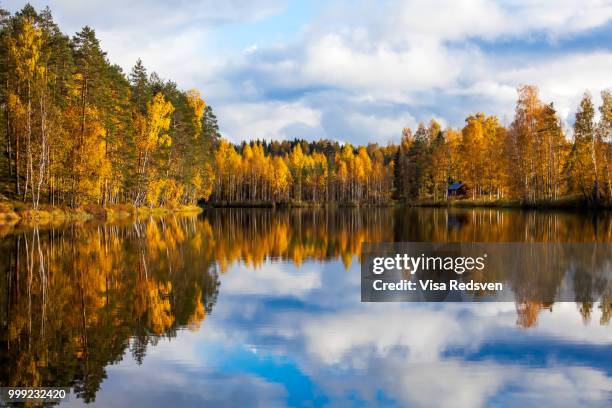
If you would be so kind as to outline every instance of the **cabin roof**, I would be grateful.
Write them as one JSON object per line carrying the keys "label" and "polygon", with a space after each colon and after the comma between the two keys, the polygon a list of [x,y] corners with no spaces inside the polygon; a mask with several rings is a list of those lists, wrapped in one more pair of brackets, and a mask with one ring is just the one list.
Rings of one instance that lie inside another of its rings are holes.
{"label": "cabin roof", "polygon": [[464,186],[464,183],[460,182],[455,182],[451,184],[450,184],[448,188],[448,190],[457,190]]}

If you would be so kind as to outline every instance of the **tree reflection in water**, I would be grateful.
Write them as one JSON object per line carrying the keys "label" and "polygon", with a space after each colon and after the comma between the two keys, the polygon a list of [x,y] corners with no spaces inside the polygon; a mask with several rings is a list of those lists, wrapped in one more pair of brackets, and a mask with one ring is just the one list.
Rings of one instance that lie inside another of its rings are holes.
{"label": "tree reflection in water", "polygon": [[0,381],[3,385],[56,386],[72,385],[77,395],[87,401],[93,400],[105,375],[105,367],[121,360],[127,349],[137,361],[142,361],[149,344],[155,344],[159,338],[175,336],[178,328],[197,329],[215,302],[219,284],[212,256],[212,231],[195,218],[165,218],[120,224],[76,225],[52,228],[36,227],[16,230],[3,237],[0,261],[4,275],[0,297],[2,310],[2,343]]}
{"label": "tree reflection in water", "polygon": [[[178,329],[197,330],[213,308],[220,287],[218,273],[225,273],[233,263],[240,262],[251,268],[259,268],[272,259],[291,262],[299,267],[306,260],[325,261],[341,259],[347,270],[354,259],[360,259],[362,242],[425,241],[448,242],[612,242],[612,217],[608,214],[581,215],[556,212],[531,212],[489,209],[373,209],[313,209],[291,210],[250,209],[208,210],[199,217],[172,217],[77,225],[5,227],[0,233],[0,266],[3,276],[0,282],[1,344],[0,384],[15,386],[72,386],[81,399],[92,401],[106,375],[105,366],[119,362],[128,351],[137,362],[143,362],[149,345],[155,345],[160,338],[176,336]],[[602,299],[598,306],[602,308],[601,324],[609,324],[611,307],[610,284],[600,272],[612,264],[594,265],[591,259],[579,260],[572,279],[579,311],[585,322],[589,321],[596,299]],[[547,267],[541,267],[536,274],[507,278],[514,283],[518,326],[535,327],[540,311],[552,309],[554,303],[532,301],[533,290],[555,294],[564,276],[546,275]],[[563,262],[558,256],[551,256],[543,262]]]}

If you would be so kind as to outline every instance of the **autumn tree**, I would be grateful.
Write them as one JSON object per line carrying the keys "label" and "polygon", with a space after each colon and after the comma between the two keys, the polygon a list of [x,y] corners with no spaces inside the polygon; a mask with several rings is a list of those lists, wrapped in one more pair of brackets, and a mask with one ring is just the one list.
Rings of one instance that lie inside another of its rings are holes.
{"label": "autumn tree", "polygon": [[[13,121],[14,136],[16,143],[16,188],[18,194],[22,194],[24,200],[30,194],[34,208],[38,207],[41,189],[44,179],[48,158],[49,141],[48,130],[49,124],[47,108],[47,83],[49,79],[47,73],[48,56],[43,46],[43,32],[31,17],[26,17],[20,20],[20,25],[14,35],[8,38],[8,57],[13,63],[13,88],[8,92],[7,109]],[[25,180],[22,192],[20,187],[20,167],[24,167],[21,172],[25,172]],[[20,159],[20,140],[23,146],[25,155],[25,164]]]}
{"label": "autumn tree", "polygon": [[[538,161],[537,172],[539,179],[538,185],[541,186],[540,196],[549,199],[557,198],[561,193],[561,176],[564,163],[566,148],[566,141],[560,124],[560,120],[552,103],[543,106],[539,120],[537,134],[538,147],[537,151]],[[513,165],[508,162],[508,166]]]}
{"label": "autumn tree", "polygon": [[535,202],[537,188],[535,184],[537,180],[536,173],[536,156],[534,152],[536,145],[536,138],[538,123],[542,107],[537,88],[533,86],[523,86],[518,89],[519,96],[515,111],[515,118],[511,125],[507,147],[507,151],[510,161],[513,165],[511,169],[511,174],[509,178],[510,186],[513,192],[524,201],[531,203]]}
{"label": "autumn tree", "polygon": [[585,93],[576,112],[573,130],[574,141],[568,161],[568,180],[570,190],[580,191],[584,197],[599,203],[600,196],[599,171],[598,163],[599,149],[600,144],[595,134],[595,127],[594,118],[595,110],[589,93]]}
{"label": "autumn tree", "polygon": [[407,165],[405,169],[404,178],[404,188],[409,199],[417,199],[425,197],[431,186],[431,162],[428,141],[429,139],[428,132],[423,123],[420,123],[417,130],[414,135],[414,140],[410,146],[406,154]]}
{"label": "autumn tree", "polygon": [[297,144],[293,149],[289,157],[288,162],[289,167],[292,177],[295,182],[295,195],[297,200],[301,202],[302,196],[302,187],[304,175],[305,160],[301,145]]}
{"label": "autumn tree", "polygon": [[407,178],[408,164],[407,158],[408,152],[414,140],[412,132],[410,128],[403,128],[400,143],[394,155],[394,198],[399,199],[405,198],[408,184]]}
{"label": "autumn tree", "polygon": [[612,91],[606,90],[601,92],[602,104],[599,109],[600,113],[600,121],[597,128],[597,136],[598,142],[601,147],[601,153],[603,157],[603,175],[602,179],[606,179],[606,188],[604,189],[608,200],[612,199],[612,148]]}
{"label": "autumn tree", "polygon": [[160,164],[157,160],[161,149],[172,145],[172,140],[167,132],[170,127],[170,116],[174,109],[171,103],[167,101],[163,94],[157,93],[147,105],[147,110],[146,121],[140,133],[137,137],[138,159],[139,169],[138,168],[139,186],[135,201],[135,204],[142,204],[145,198],[149,205],[156,205],[162,186],[161,174],[158,173],[156,167]]}

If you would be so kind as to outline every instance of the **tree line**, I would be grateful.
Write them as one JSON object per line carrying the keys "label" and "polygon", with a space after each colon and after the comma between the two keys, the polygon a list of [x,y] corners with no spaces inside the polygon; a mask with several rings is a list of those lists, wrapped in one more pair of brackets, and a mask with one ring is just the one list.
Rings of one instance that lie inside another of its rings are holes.
{"label": "tree line", "polygon": [[131,203],[137,206],[175,205],[193,203],[211,193],[214,175],[210,155],[218,136],[218,127],[211,107],[207,106],[197,90],[181,91],[174,82],[162,80],[155,72],[149,75],[139,59],[127,76],[118,65],[111,63],[102,49],[93,29],[85,27],[71,38],[62,33],[55,23],[48,8],[39,13],[29,4],[13,15],[0,10],[0,116],[1,139],[4,149],[0,165],[2,194],[29,203],[36,208],[42,203],[69,205]]}
{"label": "tree line", "polygon": [[426,126],[421,123],[415,133],[405,128],[395,158],[395,197],[410,200],[428,199],[439,200],[448,198],[448,184],[454,182],[463,182],[467,188],[469,197],[476,199],[517,199],[529,205],[541,200],[553,200],[569,195],[580,195],[583,200],[596,203],[612,199],[611,165],[612,151],[612,94],[609,89],[602,92],[602,104],[599,108],[600,120],[595,122],[595,109],[590,93],[585,93],[576,112],[572,139],[566,135],[553,104],[542,102],[535,86],[519,86],[514,119],[509,126],[503,126],[497,117],[478,113],[468,117],[463,128],[459,130],[449,128],[443,131],[434,119]]}
{"label": "tree line", "polygon": [[390,200],[393,181],[393,146],[381,147],[373,143],[365,147],[354,147],[348,143],[341,146],[337,143],[326,141],[313,142],[309,143],[304,141],[266,143],[258,141],[235,146],[221,140],[215,155],[216,184],[212,196],[213,200],[225,202],[250,202],[257,201],[281,203],[286,202],[319,202],[362,203],[380,204]]}
{"label": "tree line", "polygon": [[215,155],[215,183],[211,197],[216,202],[244,203],[260,201],[277,202],[299,201],[335,203],[380,204],[395,200],[400,202],[426,200],[440,201],[449,199],[449,184],[456,182],[464,184],[466,198],[493,200],[512,199],[527,204],[577,195],[584,201],[596,204],[612,199],[611,165],[612,153],[612,94],[609,89],[602,92],[602,104],[599,108],[600,119],[595,121],[595,108],[590,93],[585,93],[576,112],[572,138],[566,134],[553,104],[541,101],[536,86],[520,86],[514,119],[505,127],[496,116],[477,113],[467,117],[463,129],[443,128],[435,119],[427,125],[420,123],[414,133],[409,127],[403,130],[400,144],[356,146],[323,140],[312,142],[301,140],[274,142],[256,141],[234,145],[221,140]]}

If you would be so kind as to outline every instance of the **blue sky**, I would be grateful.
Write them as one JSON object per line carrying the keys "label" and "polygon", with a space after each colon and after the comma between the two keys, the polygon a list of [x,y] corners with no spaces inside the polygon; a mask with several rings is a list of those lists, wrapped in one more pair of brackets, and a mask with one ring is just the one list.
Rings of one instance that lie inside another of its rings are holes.
{"label": "blue sky", "polygon": [[[612,87],[612,1],[592,0],[516,0],[497,2],[480,0],[356,1],[316,1],[259,0],[129,1],[109,0],[101,2],[32,0],[37,9],[48,5],[64,31],[72,34],[86,24],[94,27],[110,59],[128,70],[139,56],[150,70],[177,82],[182,89],[197,87],[217,112],[223,134],[233,141],[257,138],[327,138],[355,143],[398,141],[402,128],[434,117],[446,125],[461,127],[466,116],[476,111],[499,115],[503,122],[511,122],[518,85],[527,83],[539,86],[543,100],[553,101],[566,125],[571,125],[575,108],[585,89],[591,92],[598,103],[600,90]],[[24,2],[4,1],[1,6],[13,11],[22,7]]]}

